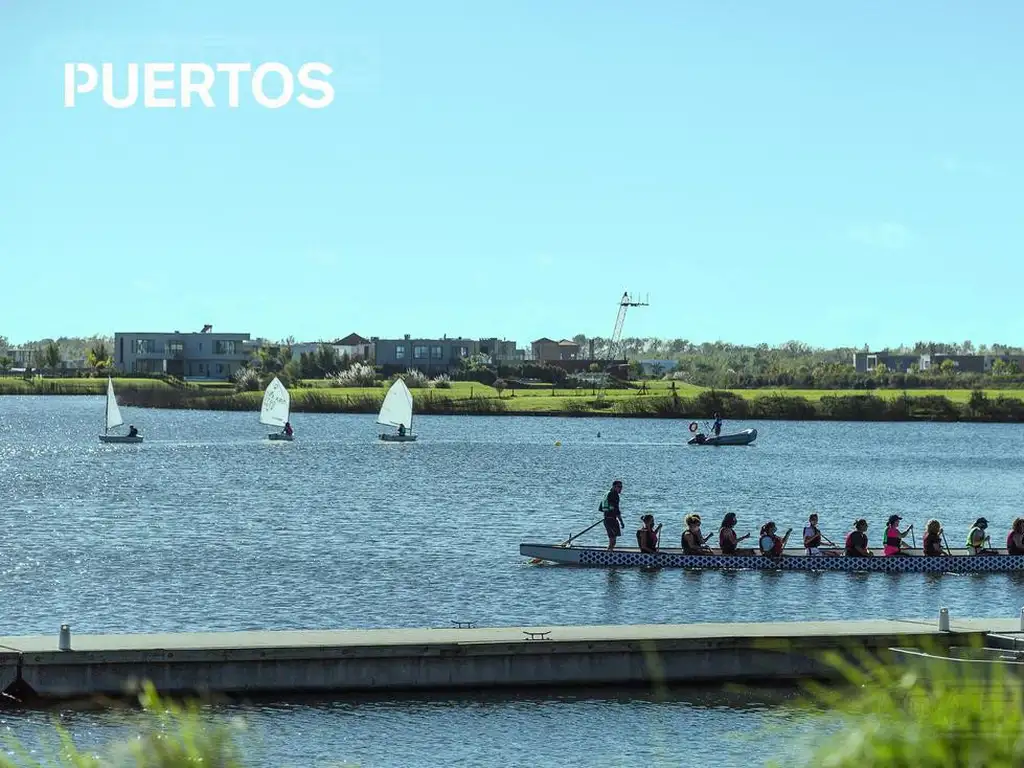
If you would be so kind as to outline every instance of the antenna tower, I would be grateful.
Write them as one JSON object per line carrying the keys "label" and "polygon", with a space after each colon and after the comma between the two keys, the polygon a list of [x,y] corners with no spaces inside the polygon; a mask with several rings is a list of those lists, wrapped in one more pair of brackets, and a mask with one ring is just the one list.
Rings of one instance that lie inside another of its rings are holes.
{"label": "antenna tower", "polygon": [[[634,296],[625,291],[620,300],[618,312],[616,317],[614,329],[607,348],[607,358],[610,362],[621,358],[620,352],[621,340],[626,314],[629,307],[649,306],[649,293],[642,300],[638,295]],[[604,397],[608,375],[607,369],[602,381],[602,386],[598,395],[599,399]]]}

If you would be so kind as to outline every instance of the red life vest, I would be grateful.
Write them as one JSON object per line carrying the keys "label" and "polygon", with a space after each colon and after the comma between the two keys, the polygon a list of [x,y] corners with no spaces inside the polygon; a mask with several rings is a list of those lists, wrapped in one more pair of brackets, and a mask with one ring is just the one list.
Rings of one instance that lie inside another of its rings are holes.
{"label": "red life vest", "polygon": [[1024,554],[1024,549],[1022,549],[1016,545],[1013,539],[1014,532],[1011,528],[1011,530],[1007,537],[1006,546],[1009,554],[1013,554],[1017,555]]}

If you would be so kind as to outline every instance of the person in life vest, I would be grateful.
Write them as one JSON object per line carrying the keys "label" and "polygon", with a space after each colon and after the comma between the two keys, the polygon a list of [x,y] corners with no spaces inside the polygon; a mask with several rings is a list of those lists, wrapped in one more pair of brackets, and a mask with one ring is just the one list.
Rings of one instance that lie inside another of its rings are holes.
{"label": "person in life vest", "polygon": [[716,411],[713,416],[714,420],[712,430],[715,436],[716,437],[720,436],[722,428],[723,423],[721,418],[718,412]]}
{"label": "person in life vest", "polygon": [[988,520],[983,517],[977,519],[975,523],[970,530],[967,537],[967,547],[970,553],[979,555],[984,554],[997,554],[996,550],[990,549],[985,546],[989,538],[986,532],[988,525]]}
{"label": "person in life vest", "polygon": [[873,556],[873,552],[868,547],[868,540],[867,535],[868,523],[864,518],[855,520],[854,529],[848,533],[845,542],[845,553],[847,557],[857,557],[855,556],[868,557]]}
{"label": "person in life vest", "polygon": [[705,545],[706,540],[701,531],[701,518],[699,514],[694,513],[686,516],[684,522],[686,527],[681,537],[681,546],[685,554],[712,554],[712,550]]}
{"label": "person in life vest", "polygon": [[612,487],[599,505],[599,510],[603,515],[603,521],[609,541],[608,550],[613,550],[617,539],[621,534],[624,525],[619,506],[620,496],[623,486],[621,479],[613,482]]}
{"label": "person in life vest", "polygon": [[809,556],[830,556],[837,555],[838,552],[820,549],[821,545],[823,541],[832,547],[836,546],[833,542],[823,535],[818,527],[818,515],[815,513],[811,513],[808,519],[808,523],[803,530],[803,545]]}
{"label": "person in life vest", "polygon": [[924,556],[941,556],[946,554],[943,548],[942,539],[943,530],[940,522],[935,519],[930,519],[926,525],[926,532],[922,542]]}
{"label": "person in life vest", "polygon": [[656,554],[658,550],[659,537],[662,526],[659,522],[656,528],[654,525],[655,520],[653,515],[648,513],[641,518],[643,524],[641,528],[637,530],[636,534],[638,546],[642,553]]}
{"label": "person in life vest", "polygon": [[293,435],[293,429],[290,422],[286,422],[283,429],[283,433],[289,437]]}
{"label": "person in life vest", "polygon": [[761,529],[759,539],[759,547],[762,555],[769,557],[781,557],[785,547],[793,528],[788,529],[784,536],[780,538],[776,533],[777,527],[774,521],[768,521]]}
{"label": "person in life vest", "polygon": [[1024,517],[1019,517],[1014,520],[1006,541],[1007,551],[1009,555],[1024,555]]}
{"label": "person in life vest", "polygon": [[748,533],[738,538],[735,529],[737,522],[737,517],[735,513],[729,512],[723,518],[719,531],[719,543],[721,551],[723,555],[736,555],[740,554],[745,555],[753,554],[753,549],[746,549],[742,550],[738,549],[738,543],[750,537],[751,534]]}
{"label": "person in life vest", "polygon": [[905,550],[910,549],[909,545],[906,545],[903,540],[910,532],[914,527],[910,526],[905,530],[900,532],[898,524],[902,519],[900,516],[893,514],[888,519],[887,526],[885,531],[884,546],[883,552],[884,556],[893,556],[905,554]]}

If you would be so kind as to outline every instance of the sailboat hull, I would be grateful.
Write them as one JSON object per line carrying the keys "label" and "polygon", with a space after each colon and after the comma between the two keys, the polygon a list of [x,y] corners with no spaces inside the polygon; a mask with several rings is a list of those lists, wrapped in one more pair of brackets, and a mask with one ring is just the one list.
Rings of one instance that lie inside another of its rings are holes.
{"label": "sailboat hull", "polygon": [[417,440],[417,435],[408,435],[410,434],[403,435],[380,433],[379,440],[387,442],[411,442]]}
{"label": "sailboat hull", "polygon": [[130,437],[123,435],[99,435],[99,440],[103,443],[121,443],[134,444],[143,442],[143,437],[139,436]]}
{"label": "sailboat hull", "polygon": [[294,437],[293,435],[289,435],[282,433],[268,433],[268,439],[272,441],[293,441]]}

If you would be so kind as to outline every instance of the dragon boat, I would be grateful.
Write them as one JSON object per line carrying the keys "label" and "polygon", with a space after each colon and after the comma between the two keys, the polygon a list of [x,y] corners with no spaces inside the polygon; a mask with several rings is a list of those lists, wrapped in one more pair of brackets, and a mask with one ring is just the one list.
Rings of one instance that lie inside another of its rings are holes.
{"label": "dragon boat", "polygon": [[680,549],[666,548],[654,554],[640,552],[637,548],[620,548],[610,551],[603,547],[564,546],[556,544],[521,543],[520,554],[537,562],[543,561],[566,565],[598,567],[674,568],[709,570],[838,571],[857,572],[922,573],[953,573],[958,574],[1024,572],[1024,555],[994,554],[973,554],[965,549],[951,549],[949,554],[940,556],[925,556],[922,550],[908,550],[906,554],[897,556],[846,556],[839,553],[811,556],[803,549],[787,548],[780,557],[767,557],[760,554],[726,555],[719,553],[693,555]]}

